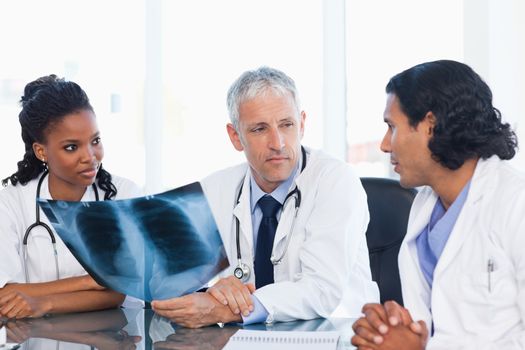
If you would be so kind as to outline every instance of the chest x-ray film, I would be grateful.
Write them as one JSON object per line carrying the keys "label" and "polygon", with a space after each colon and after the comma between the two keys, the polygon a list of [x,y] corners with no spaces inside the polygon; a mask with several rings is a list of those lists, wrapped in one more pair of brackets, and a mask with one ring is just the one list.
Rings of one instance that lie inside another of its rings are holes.
{"label": "chest x-ray film", "polygon": [[94,279],[98,283],[113,290],[148,301],[176,297],[199,290],[211,279],[228,266],[225,250],[209,206],[200,184],[196,182],[164,193],[126,200],[113,200],[93,202],[74,202],[47,200],[39,200],[39,204],[56,231],[76,258]]}

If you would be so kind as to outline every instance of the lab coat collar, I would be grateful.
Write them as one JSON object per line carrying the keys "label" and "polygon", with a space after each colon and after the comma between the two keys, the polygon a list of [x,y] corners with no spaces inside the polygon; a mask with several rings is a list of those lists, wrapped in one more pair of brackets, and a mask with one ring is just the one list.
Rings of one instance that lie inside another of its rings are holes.
{"label": "lab coat collar", "polygon": [[[49,173],[43,180],[41,186],[40,194],[40,198],[43,199],[51,200],[53,199],[50,193],[49,186]],[[92,186],[90,184],[87,188],[82,197],[80,201],[95,201],[96,197]],[[41,173],[36,179],[35,192],[35,197],[36,193],[38,181],[42,175]],[[102,201],[104,193],[99,190],[100,201],[101,199]]]}
{"label": "lab coat collar", "polygon": [[[288,179],[282,183],[272,192],[269,195],[283,205],[285,199],[291,187],[294,183],[295,178],[299,167],[299,161],[295,168],[292,172]],[[248,172],[250,179],[250,190],[251,194],[250,199],[250,206],[252,215],[260,198],[267,194],[260,188],[256,182],[250,167],[249,167]]]}
{"label": "lab coat collar", "polygon": [[443,252],[441,257],[436,266],[436,273],[438,273],[451,263],[461,248],[463,244],[469,240],[470,235],[478,230],[465,230],[464,227],[473,227],[477,225],[478,219],[475,215],[465,215],[464,212],[473,213],[479,212],[475,209],[483,202],[484,193],[491,192],[495,185],[495,181],[489,174],[491,169],[498,165],[500,161],[496,155],[486,160],[479,160],[471,180],[471,185],[463,208],[458,218]]}

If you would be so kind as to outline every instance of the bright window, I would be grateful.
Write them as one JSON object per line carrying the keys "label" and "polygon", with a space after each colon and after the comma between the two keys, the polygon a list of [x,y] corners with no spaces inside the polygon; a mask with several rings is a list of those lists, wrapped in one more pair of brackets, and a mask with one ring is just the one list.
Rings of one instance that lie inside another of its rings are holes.
{"label": "bright window", "polygon": [[428,61],[447,58],[461,61],[463,56],[463,5],[461,1],[454,0],[434,1],[409,0],[389,1],[372,1],[350,0],[346,2],[347,44],[347,98],[348,104],[347,123],[348,161],[356,166],[361,176],[396,176],[391,170],[388,157],[378,149],[386,128],[383,121],[383,113],[386,101],[385,87],[390,77],[416,64]]}

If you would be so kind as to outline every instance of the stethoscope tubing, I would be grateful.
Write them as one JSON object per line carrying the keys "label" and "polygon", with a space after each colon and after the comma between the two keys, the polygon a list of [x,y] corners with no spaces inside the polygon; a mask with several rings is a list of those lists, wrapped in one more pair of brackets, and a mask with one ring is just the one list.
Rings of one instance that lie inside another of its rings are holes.
{"label": "stethoscope tubing", "polygon": [[[301,203],[301,192],[296,185],[294,189],[288,193],[283,202],[283,212],[288,199],[294,198],[295,213],[292,222],[291,229],[286,240],[286,244],[284,249],[279,258],[274,258],[273,253],[270,259],[274,266],[280,264],[284,258],[288,249],[295,226],[296,220]],[[237,266],[234,271],[235,276],[245,282],[249,278],[250,270],[246,264],[242,263],[242,259],[240,245],[240,224],[239,219],[235,216],[236,224],[236,240],[237,262]],[[301,173],[306,166],[307,158],[305,149],[301,145],[302,159]],[[241,183],[236,200],[237,205],[239,203],[243,188],[243,183]]]}
{"label": "stethoscope tubing", "polygon": [[[28,239],[33,229],[39,226],[43,227],[47,232],[50,238],[52,244],[55,263],[56,279],[58,280],[60,276],[59,273],[58,255],[56,245],[56,238],[50,226],[40,220],[40,208],[38,204],[38,199],[40,198],[41,188],[44,179],[48,174],[47,168],[42,174],[38,182],[37,187],[35,204],[36,208],[35,215],[35,222],[29,226],[26,230],[23,238],[22,245],[24,264],[24,268],[26,283],[29,283],[28,260],[28,252],[27,247],[28,243]],[[93,182],[92,187],[95,194],[96,201],[99,201],[99,197],[97,187]]]}

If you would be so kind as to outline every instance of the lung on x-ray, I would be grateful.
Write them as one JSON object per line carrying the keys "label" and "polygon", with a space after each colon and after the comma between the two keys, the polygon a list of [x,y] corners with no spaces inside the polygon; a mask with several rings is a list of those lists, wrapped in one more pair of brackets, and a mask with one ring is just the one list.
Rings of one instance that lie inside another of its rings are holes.
{"label": "lung on x-ray", "polygon": [[39,204],[62,240],[90,275],[100,284],[116,291],[148,301],[175,297],[190,293],[201,288],[211,279],[228,266],[225,250],[212,214],[200,184],[196,182],[185,186],[159,194],[125,200],[89,202],[74,202],[47,200],[39,200]]}

